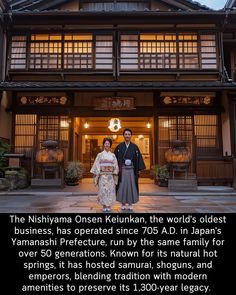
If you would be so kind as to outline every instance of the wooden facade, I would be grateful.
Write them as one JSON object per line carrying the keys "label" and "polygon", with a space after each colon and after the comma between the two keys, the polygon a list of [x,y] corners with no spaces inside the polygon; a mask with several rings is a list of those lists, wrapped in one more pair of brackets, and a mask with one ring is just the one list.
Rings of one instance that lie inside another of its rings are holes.
{"label": "wooden facade", "polygon": [[[2,59],[4,73],[0,87],[9,103],[5,108],[11,115],[11,141],[14,151],[26,153],[26,166],[32,170],[35,151],[41,147],[42,141],[48,138],[58,140],[64,151],[66,160],[82,160],[88,172],[96,154],[100,149],[103,136],[112,136],[114,143],[113,148],[122,140],[122,130],[129,126],[134,132],[133,140],[140,146],[148,168],[144,175],[148,177],[152,164],[166,164],[164,155],[173,140],[180,139],[186,142],[192,154],[191,173],[196,174],[199,183],[230,184],[236,185],[236,135],[235,131],[236,113],[236,58],[235,27],[236,13],[232,8],[234,4],[229,0],[224,10],[215,11],[189,0],[174,1],[162,0],[97,1],[91,0],[65,1],[14,1],[2,20],[7,28],[1,35],[8,41],[4,46]],[[108,129],[111,119],[120,119],[122,128],[118,130]]]}

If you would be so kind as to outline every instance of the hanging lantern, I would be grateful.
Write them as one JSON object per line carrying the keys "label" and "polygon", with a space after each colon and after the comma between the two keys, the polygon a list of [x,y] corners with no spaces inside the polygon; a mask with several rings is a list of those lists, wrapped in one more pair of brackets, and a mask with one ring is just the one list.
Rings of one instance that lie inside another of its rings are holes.
{"label": "hanging lantern", "polygon": [[121,123],[120,119],[116,118],[112,118],[109,122],[109,124],[108,128],[113,132],[118,132],[122,127],[121,128]]}

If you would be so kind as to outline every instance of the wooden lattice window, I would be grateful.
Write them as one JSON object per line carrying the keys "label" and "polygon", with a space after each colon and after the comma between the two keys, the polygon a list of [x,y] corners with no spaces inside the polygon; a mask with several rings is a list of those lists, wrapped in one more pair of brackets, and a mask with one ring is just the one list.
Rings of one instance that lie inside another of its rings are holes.
{"label": "wooden lattice window", "polygon": [[120,52],[120,69],[123,70],[138,70],[139,68],[138,60],[139,58],[139,42],[138,35],[121,35]]}
{"label": "wooden lattice window", "polygon": [[96,49],[95,58],[95,68],[99,70],[100,69],[104,69],[111,70],[113,67],[113,45],[112,36],[104,35],[98,35],[96,36],[95,51]]}
{"label": "wooden lattice window", "polygon": [[216,36],[214,35],[200,35],[201,49],[201,65],[202,69],[216,69],[217,67],[217,60],[216,41]]}
{"label": "wooden lattice window", "polygon": [[34,148],[35,144],[36,128],[37,116],[33,114],[17,114],[15,117],[15,152],[25,154],[26,157],[31,157],[32,155],[32,149]]}
{"label": "wooden lattice window", "polygon": [[177,140],[181,140],[185,142],[190,151],[192,151],[193,128],[193,123],[192,116],[160,116],[158,120],[158,157],[159,161],[158,162],[162,165],[166,163],[165,157],[165,153],[171,146],[172,141]]}
{"label": "wooden lattice window", "polygon": [[68,159],[68,148],[69,132],[69,128],[68,117],[66,116],[39,116],[38,119],[38,133],[37,144],[37,148],[42,148],[42,145],[43,141],[48,140],[48,139],[57,141],[59,143],[59,147],[64,150],[64,160],[67,161]]}
{"label": "wooden lattice window", "polygon": [[86,11],[129,11],[131,10],[142,11],[146,8],[149,8],[149,5],[147,1],[85,1],[81,1],[81,7]]}
{"label": "wooden lattice window", "polygon": [[176,34],[140,34],[140,69],[165,69],[176,68],[177,64],[176,63]]}
{"label": "wooden lattice window", "polygon": [[13,36],[12,39],[11,48],[11,52],[10,59],[11,57],[10,64],[10,69],[16,70],[25,69],[26,69],[26,60],[27,42],[27,37],[25,36]]}
{"label": "wooden lattice window", "polygon": [[60,69],[62,64],[62,36],[59,34],[35,34],[31,35],[30,45],[30,49],[29,64],[30,69]]}
{"label": "wooden lattice window", "polygon": [[92,34],[82,35],[84,34],[66,34],[65,36],[64,51],[64,68],[67,69],[92,69],[93,65],[93,59],[92,61],[93,51],[93,38]]}
{"label": "wooden lattice window", "polygon": [[222,152],[220,146],[219,126],[219,117],[216,115],[195,115],[194,118],[194,126],[196,141],[197,155],[200,156],[212,156],[220,154]]}
{"label": "wooden lattice window", "polygon": [[180,69],[195,69],[199,68],[198,41],[198,36],[199,35],[191,33],[193,34],[179,34],[178,39],[179,37],[179,65]]}

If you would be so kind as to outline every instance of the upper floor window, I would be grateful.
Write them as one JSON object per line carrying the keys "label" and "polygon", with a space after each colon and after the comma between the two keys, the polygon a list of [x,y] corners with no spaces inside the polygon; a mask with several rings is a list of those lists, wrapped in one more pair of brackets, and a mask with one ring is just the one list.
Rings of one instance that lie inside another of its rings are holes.
{"label": "upper floor window", "polygon": [[141,11],[147,8],[149,8],[149,3],[146,1],[124,1],[120,0],[118,1],[82,1],[81,4],[81,8],[86,11],[133,11],[131,10]]}
{"label": "upper floor window", "polygon": [[153,34],[121,35],[120,54],[120,70],[142,70],[165,69],[217,69],[216,38],[215,34],[203,35],[199,35],[195,33],[161,33],[157,34]]}
{"label": "upper floor window", "polygon": [[32,34],[28,36],[13,36],[12,39],[10,57],[10,69],[15,70],[63,70],[112,71],[116,58],[120,71],[144,71],[167,70],[206,70],[217,69],[217,59],[216,36],[212,34],[182,33],[169,33],[161,33],[121,34],[119,44],[119,53],[114,48],[113,34],[72,33],[59,34]]}
{"label": "upper floor window", "polygon": [[[28,68],[33,70],[44,69],[71,69],[94,70],[112,70],[113,64],[113,47],[112,45],[113,39],[112,35],[75,34],[32,34],[29,38],[29,49],[27,49],[27,36],[13,36],[12,41],[11,56],[10,69],[26,69]],[[27,50],[29,51],[27,55]]]}
{"label": "upper floor window", "polygon": [[62,56],[61,58],[62,50],[62,37],[61,35],[53,34],[32,34],[30,40],[29,66],[30,69],[50,69],[48,68],[56,69],[61,68],[62,62]]}
{"label": "upper floor window", "polygon": [[64,68],[69,69],[91,69],[92,67],[93,45],[93,36],[90,34],[85,35],[75,34],[66,34],[65,36],[64,49]]}
{"label": "upper floor window", "polygon": [[12,37],[11,50],[11,61],[10,68],[13,69],[26,69],[26,56],[27,40],[26,36],[14,36]]}

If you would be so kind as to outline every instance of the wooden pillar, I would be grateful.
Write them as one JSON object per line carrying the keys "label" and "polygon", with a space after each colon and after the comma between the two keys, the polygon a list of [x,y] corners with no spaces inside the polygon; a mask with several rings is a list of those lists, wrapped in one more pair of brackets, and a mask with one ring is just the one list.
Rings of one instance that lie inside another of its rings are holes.
{"label": "wooden pillar", "polygon": [[69,144],[68,153],[69,151],[68,160],[71,161],[73,160],[74,149],[73,151],[74,145],[74,117],[72,116],[69,117],[70,122],[69,127]]}
{"label": "wooden pillar", "polygon": [[153,156],[154,156],[153,160],[154,164],[158,164],[158,114],[157,116],[158,110],[158,100],[160,96],[160,94],[159,92],[155,92],[154,95],[154,99],[153,103],[154,107],[153,118],[153,137],[154,151]]}
{"label": "wooden pillar", "polygon": [[230,112],[229,110],[230,121],[231,133],[230,131],[231,139],[231,146],[233,161],[233,178],[233,187],[236,188],[236,94],[232,95],[229,95],[229,100]]}
{"label": "wooden pillar", "polygon": [[233,103],[233,120],[232,129],[233,129],[231,133],[233,135],[232,139],[233,143],[233,150],[232,148],[233,154],[232,152],[233,158],[233,175],[234,173],[233,187],[236,188],[236,98]]}

